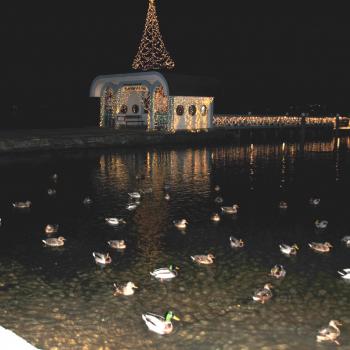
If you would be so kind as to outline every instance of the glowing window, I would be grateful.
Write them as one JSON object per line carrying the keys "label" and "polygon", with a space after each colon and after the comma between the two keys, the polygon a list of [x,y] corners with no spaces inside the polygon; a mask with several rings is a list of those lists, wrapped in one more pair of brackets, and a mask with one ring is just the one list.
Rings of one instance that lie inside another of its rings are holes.
{"label": "glowing window", "polygon": [[200,111],[201,111],[201,115],[204,116],[207,114],[207,106],[206,105],[202,105]]}
{"label": "glowing window", "polygon": [[184,113],[184,107],[182,105],[178,105],[176,109],[176,113],[178,116],[182,116]]}
{"label": "glowing window", "polygon": [[139,112],[139,106],[135,104],[132,106],[132,112],[135,114]]}
{"label": "glowing window", "polygon": [[188,113],[192,116],[194,116],[196,113],[196,109],[195,105],[191,105],[190,107],[189,105]]}
{"label": "glowing window", "polygon": [[127,105],[123,104],[120,108],[120,113],[122,114],[126,114],[128,110],[128,109]]}

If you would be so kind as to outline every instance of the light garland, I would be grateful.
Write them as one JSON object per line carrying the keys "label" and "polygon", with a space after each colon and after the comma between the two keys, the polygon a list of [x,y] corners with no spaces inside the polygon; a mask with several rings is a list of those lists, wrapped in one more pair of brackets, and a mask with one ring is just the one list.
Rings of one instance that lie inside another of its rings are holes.
{"label": "light garland", "polygon": [[167,51],[160,32],[156,11],[155,0],[149,0],[149,4],[148,9],[144,31],[138,51],[132,64],[132,68],[136,70],[138,69],[146,71],[147,70],[160,69],[164,68],[170,70],[174,68],[175,64]]}

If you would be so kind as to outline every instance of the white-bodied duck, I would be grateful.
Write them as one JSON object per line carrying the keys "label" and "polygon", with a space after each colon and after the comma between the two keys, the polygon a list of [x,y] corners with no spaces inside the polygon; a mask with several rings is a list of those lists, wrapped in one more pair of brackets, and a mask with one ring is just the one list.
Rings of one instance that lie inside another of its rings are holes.
{"label": "white-bodied duck", "polygon": [[214,187],[214,191],[219,192],[220,191],[220,187],[221,186],[217,185]]}
{"label": "white-bodied duck", "polygon": [[328,221],[326,220],[318,220],[318,218],[315,222],[315,227],[318,229],[326,229],[328,225]]}
{"label": "white-bodied duck", "polygon": [[107,241],[108,245],[112,248],[117,249],[126,249],[126,244],[124,240],[111,240]]}
{"label": "white-bodied duck", "polygon": [[176,266],[172,265],[168,266],[170,267],[165,268],[161,268],[157,269],[152,272],[150,272],[150,275],[160,280],[165,280],[172,279],[176,277],[178,273],[178,272],[176,271],[180,269]]}
{"label": "white-bodied duck", "polygon": [[130,192],[132,193],[128,193],[129,197],[133,199],[139,199],[141,198],[141,194],[138,192]]}
{"label": "white-bodied duck", "polygon": [[188,222],[186,219],[181,219],[179,220],[174,220],[173,223],[175,226],[176,227],[179,229],[186,229]]}
{"label": "white-bodied duck", "polygon": [[337,327],[342,325],[339,321],[335,320],[331,320],[328,326],[318,331],[318,335],[316,337],[316,341],[319,342],[332,342],[338,345],[340,345],[339,341],[337,339],[340,335],[340,329]]}
{"label": "white-bodied duck", "polygon": [[89,205],[93,203],[93,200],[89,197],[85,197],[83,200],[83,204],[85,205]]}
{"label": "white-bodied duck", "polygon": [[342,269],[342,271],[338,271],[339,275],[340,273],[341,278],[348,280],[350,280],[350,268],[344,268],[346,269]]}
{"label": "white-bodied duck", "polygon": [[136,209],[137,208],[137,204],[135,203],[129,203],[126,205],[126,209],[130,211],[132,211]]}
{"label": "white-bodied duck", "polygon": [[105,218],[105,221],[109,224],[113,226],[116,226],[120,224],[126,224],[126,221],[124,219],[120,218],[117,218],[114,217],[110,218]]}
{"label": "white-bodied duck", "polygon": [[225,206],[221,207],[222,212],[224,212],[226,214],[237,214],[239,207],[237,204],[233,204],[232,206]]}
{"label": "white-bodied duck", "polygon": [[285,210],[289,207],[288,206],[287,202],[283,201],[280,201],[279,204],[279,209]]}
{"label": "white-bodied duck", "polygon": [[64,244],[65,238],[61,236],[57,237],[59,238],[48,238],[42,241],[45,245],[54,247],[63,246]]}
{"label": "white-bodied duck", "polygon": [[45,232],[46,234],[50,234],[57,233],[59,226],[58,224],[47,224],[45,227]]}
{"label": "white-bodied duck", "polygon": [[272,290],[270,289],[274,287],[269,283],[268,283],[264,285],[263,289],[257,290],[252,297],[254,301],[257,301],[263,304],[273,297]]}
{"label": "white-bodied duck", "polygon": [[93,252],[92,254],[94,258],[96,263],[101,265],[110,264],[112,261],[111,256],[110,258],[109,253],[104,254],[104,253]]}
{"label": "white-bodied duck", "polygon": [[213,215],[212,213],[211,219],[210,217],[211,221],[215,222],[219,222],[221,219],[219,214],[218,213],[214,213]]}
{"label": "white-bodied duck", "polygon": [[150,313],[148,313],[142,314],[142,318],[146,324],[149,330],[161,335],[168,334],[170,334],[173,330],[173,326],[172,321],[173,319],[179,321],[180,319],[171,311],[167,311],[164,317],[156,314]]}
{"label": "white-bodied duck", "polygon": [[292,255],[296,255],[299,248],[296,244],[294,244],[291,246],[285,244],[281,244],[280,246],[279,244],[280,251],[284,254],[288,256]]}
{"label": "white-bodied duck", "polygon": [[218,196],[214,199],[214,202],[218,204],[222,204],[224,200],[223,199],[222,197]]}
{"label": "white-bodied duck", "polygon": [[345,236],[341,239],[342,243],[343,241],[347,247],[350,247],[350,236]]}
{"label": "white-bodied duck", "polygon": [[333,248],[333,246],[328,242],[320,243],[316,242],[312,242],[308,244],[310,248],[317,252],[322,253],[326,253],[330,252],[331,248]]}
{"label": "white-bodied duck", "polygon": [[56,195],[56,190],[52,188],[49,188],[47,191],[47,192],[49,196],[53,196]]}
{"label": "white-bodied duck", "polygon": [[244,247],[244,241],[242,239],[238,239],[232,236],[229,237],[230,242],[230,246],[233,248],[240,248]]}
{"label": "white-bodied duck", "polygon": [[215,258],[213,254],[209,254],[207,255],[197,255],[191,256],[191,259],[195,262],[199,264],[201,264],[208,265],[213,263]]}
{"label": "white-bodied duck", "polygon": [[122,295],[129,296],[134,294],[134,289],[135,289],[139,288],[132,282],[128,282],[125,284],[121,285],[113,284],[115,289],[113,296]]}
{"label": "white-bodied duck", "polygon": [[167,192],[164,197],[165,200],[169,201],[170,200],[170,196]]}
{"label": "white-bodied duck", "polygon": [[312,197],[309,199],[309,204],[313,206],[318,206],[320,203],[320,198],[316,198]]}
{"label": "white-bodied duck", "polygon": [[27,201],[29,200],[25,201],[21,202],[22,201],[12,203],[13,207],[19,209],[26,209],[30,208],[32,204],[31,201]]}
{"label": "white-bodied duck", "polygon": [[277,278],[275,279],[280,279],[285,277],[286,275],[286,271],[282,265],[276,265],[271,269],[270,274],[270,276]]}
{"label": "white-bodied duck", "polygon": [[55,182],[57,182],[58,178],[58,174],[56,173],[54,173],[51,177],[51,179]]}

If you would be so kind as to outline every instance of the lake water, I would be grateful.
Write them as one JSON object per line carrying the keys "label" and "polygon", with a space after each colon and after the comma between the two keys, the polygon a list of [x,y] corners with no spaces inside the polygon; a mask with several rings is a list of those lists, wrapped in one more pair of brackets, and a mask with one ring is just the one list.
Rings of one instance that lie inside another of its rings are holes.
{"label": "lake water", "polygon": [[[331,349],[336,345],[318,344],[314,340],[318,330],[334,318],[342,322],[341,348],[350,349],[350,285],[338,277],[337,270],[350,267],[350,251],[339,240],[350,233],[350,138],[342,138],[323,142],[306,143],[303,148],[297,144],[254,145],[151,150],[97,151],[49,155],[19,155],[0,158],[0,215],[2,219],[0,255],[0,323],[41,349],[293,349]],[[147,311],[162,314],[170,308],[182,319],[174,322],[174,333],[161,337],[149,331],[140,316]],[[59,223],[59,233],[67,239],[63,248],[45,248],[40,240],[45,239],[44,226],[50,223]],[[172,281],[158,282],[148,272],[171,263],[180,267],[179,276]],[[221,194],[225,205],[240,204],[238,216],[222,215],[219,223],[210,222],[210,215],[221,210],[214,198]],[[274,285],[273,298],[264,305],[252,301],[253,292],[268,282]],[[113,297],[113,283],[132,281],[139,287],[133,296]],[[126,211],[129,191],[152,188],[154,192],[143,195],[136,211]],[[329,241],[335,246],[331,253],[324,255],[314,253],[306,244],[312,241],[320,242]],[[214,253],[216,259],[212,266],[198,266],[191,261],[190,255]],[[97,266],[92,256],[93,251],[110,252],[113,262],[104,268]],[[282,255],[277,246],[282,243],[298,244],[300,249],[296,257],[289,258]],[[268,274],[274,264],[283,264],[288,273],[283,280],[275,280]],[[110,249],[106,243],[109,239],[125,239],[128,247],[123,253]],[[33,204],[30,211],[13,210],[11,202],[30,199]],[[114,228],[105,223],[104,217],[123,217],[128,223]],[[245,247],[238,251],[230,248],[229,235],[244,239]],[[190,222],[186,231],[178,231],[171,221],[185,217]],[[329,228],[322,232],[315,231],[314,222],[316,218],[329,220]],[[321,205],[314,209],[307,202],[311,196],[321,197]],[[283,213],[277,208],[280,200],[288,201],[289,208]],[[86,195],[93,199],[93,204],[85,206],[81,203]],[[56,188],[57,194],[54,198],[47,195],[47,188]],[[164,186],[169,186],[170,201],[164,199]],[[49,177],[55,172],[59,175],[55,184]],[[220,192],[214,192],[215,185],[220,185]]]}

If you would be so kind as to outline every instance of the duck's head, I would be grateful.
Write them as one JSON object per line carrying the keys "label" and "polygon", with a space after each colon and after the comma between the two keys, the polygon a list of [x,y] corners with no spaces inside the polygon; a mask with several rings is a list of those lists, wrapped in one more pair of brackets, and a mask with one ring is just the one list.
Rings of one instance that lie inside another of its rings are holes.
{"label": "duck's head", "polygon": [[170,266],[169,264],[169,269],[170,271],[179,270],[180,268],[172,264]]}
{"label": "duck's head", "polygon": [[329,326],[333,327],[342,326],[342,322],[341,324],[340,322],[336,320],[332,320],[329,322]]}
{"label": "duck's head", "polygon": [[66,240],[64,237],[60,236],[56,239],[58,239],[58,241],[62,241],[62,242]]}
{"label": "duck's head", "polygon": [[239,205],[238,204],[234,204],[232,207],[235,209],[239,209]]}
{"label": "duck's head", "polygon": [[188,221],[186,219],[182,219],[181,222],[181,223],[186,224],[188,224]]}
{"label": "duck's head", "polygon": [[299,248],[297,244],[293,244],[292,247],[293,248],[297,250],[299,250]]}
{"label": "duck's head", "polygon": [[214,255],[210,253],[210,254],[207,255],[207,257],[211,259],[215,259]]}
{"label": "duck's head", "polygon": [[333,247],[329,242],[325,242],[324,245],[327,247],[332,248]]}
{"label": "duck's head", "polygon": [[264,289],[268,289],[269,290],[273,288],[273,285],[269,283],[268,283],[264,285]]}
{"label": "duck's head", "polygon": [[137,289],[138,288],[133,282],[129,281],[126,286],[128,287],[126,288]]}
{"label": "duck's head", "polygon": [[169,322],[173,321],[171,320],[173,319],[177,321],[181,320],[171,311],[167,311],[165,314],[164,319],[165,317],[165,321]]}

